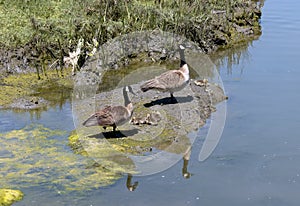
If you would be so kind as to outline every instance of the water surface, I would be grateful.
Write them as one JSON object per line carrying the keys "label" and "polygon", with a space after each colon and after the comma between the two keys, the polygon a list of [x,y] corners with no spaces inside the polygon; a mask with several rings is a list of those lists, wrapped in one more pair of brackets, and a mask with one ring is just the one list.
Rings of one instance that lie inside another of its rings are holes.
{"label": "water surface", "polygon": [[[300,143],[298,130],[300,123],[299,113],[300,87],[300,65],[299,61],[300,53],[299,43],[300,29],[300,15],[298,11],[300,4],[298,0],[281,1],[277,0],[265,1],[261,23],[263,34],[259,39],[253,42],[240,58],[238,63],[232,65],[228,68],[225,62],[219,69],[229,99],[227,103],[227,120],[221,140],[213,154],[204,162],[198,162],[198,155],[204,139],[199,136],[193,146],[188,168],[192,175],[189,179],[183,178],[182,173],[183,160],[167,170],[147,177],[133,177],[133,181],[140,182],[135,192],[129,192],[126,187],[126,176],[110,186],[90,191],[65,195],[59,194],[51,190],[36,188],[24,188],[25,197],[23,201],[16,203],[15,205],[116,205],[140,206],[165,205],[181,206],[186,205],[229,205],[287,205],[298,205],[300,201],[299,193],[300,189]],[[0,126],[0,131],[4,132],[14,129],[19,129],[32,122],[43,124],[47,127],[54,129],[73,130],[72,115],[70,103],[66,103],[62,108],[53,108],[36,118],[27,113],[14,113],[10,111],[1,111]],[[205,127],[200,130],[204,132],[209,128]],[[67,136],[59,138],[66,140]]]}

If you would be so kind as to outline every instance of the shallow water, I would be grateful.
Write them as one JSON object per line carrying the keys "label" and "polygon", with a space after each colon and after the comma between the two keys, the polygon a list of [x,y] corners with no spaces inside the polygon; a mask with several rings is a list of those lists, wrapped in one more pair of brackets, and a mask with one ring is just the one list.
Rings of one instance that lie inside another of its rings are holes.
{"label": "shallow water", "polygon": [[[198,155],[203,142],[203,138],[197,138],[193,146],[188,168],[192,175],[189,179],[182,178],[182,160],[168,170],[153,175],[142,177],[133,177],[133,181],[140,182],[135,192],[129,192],[126,187],[126,176],[118,180],[115,184],[96,190],[65,195],[41,187],[17,188],[22,190],[25,194],[24,200],[14,205],[25,205],[127,205],[133,206],[172,205],[176,206],[191,205],[298,205],[300,200],[298,193],[300,189],[300,145],[298,128],[300,124],[299,112],[300,88],[298,84],[300,80],[299,59],[300,53],[298,39],[300,35],[300,17],[298,10],[300,2],[296,0],[282,1],[278,0],[266,1],[263,8],[262,25],[263,34],[258,40],[254,41],[244,53],[238,63],[233,65],[228,69],[226,63],[219,68],[226,92],[229,97],[227,104],[227,116],[226,123],[221,140],[212,155],[204,162],[198,162]],[[16,129],[20,129],[31,123],[38,123],[50,128],[70,131],[74,129],[72,117],[71,104],[66,102],[62,107],[52,108],[36,116],[28,113],[14,113],[10,111],[0,111],[0,133]],[[65,145],[67,136],[56,137]],[[201,131],[205,133],[209,127],[205,126]],[[71,152],[67,146],[65,152]]]}

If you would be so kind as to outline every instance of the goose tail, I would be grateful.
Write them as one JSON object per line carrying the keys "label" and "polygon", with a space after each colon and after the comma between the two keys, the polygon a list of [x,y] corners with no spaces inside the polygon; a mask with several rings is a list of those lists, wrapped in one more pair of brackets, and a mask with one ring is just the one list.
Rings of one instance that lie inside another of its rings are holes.
{"label": "goose tail", "polygon": [[152,89],[159,89],[159,84],[158,86],[159,82],[156,80],[158,79],[153,79],[146,81],[142,86],[141,84],[141,88],[140,86],[142,92],[145,92]]}

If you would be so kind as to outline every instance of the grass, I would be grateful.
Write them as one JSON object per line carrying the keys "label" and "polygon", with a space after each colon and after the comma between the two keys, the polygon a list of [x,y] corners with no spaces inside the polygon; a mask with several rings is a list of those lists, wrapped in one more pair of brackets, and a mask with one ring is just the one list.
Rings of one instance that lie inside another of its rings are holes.
{"label": "grass", "polygon": [[[89,1],[79,0],[17,0],[13,1],[7,0],[0,0],[0,45],[4,48],[8,49],[17,48],[25,48],[25,54],[31,56],[32,62],[36,62],[41,65],[44,60],[59,59],[70,51],[74,50],[79,39],[84,39],[85,43],[83,49],[86,51],[94,38],[101,44],[114,37],[134,31],[158,29],[183,35],[203,47],[209,47],[217,42],[221,35],[219,31],[227,36],[221,38],[230,38],[232,33],[231,28],[231,24],[237,20],[241,26],[248,23],[242,18],[236,19],[235,13],[235,8],[245,8],[253,6],[253,2],[246,0],[229,0],[225,1],[209,0],[186,0],[182,1],[178,0],[162,0],[158,3],[153,0],[149,1],[143,0],[128,0],[124,1],[116,0],[93,0]],[[216,15],[211,11],[226,11],[226,15]]]}

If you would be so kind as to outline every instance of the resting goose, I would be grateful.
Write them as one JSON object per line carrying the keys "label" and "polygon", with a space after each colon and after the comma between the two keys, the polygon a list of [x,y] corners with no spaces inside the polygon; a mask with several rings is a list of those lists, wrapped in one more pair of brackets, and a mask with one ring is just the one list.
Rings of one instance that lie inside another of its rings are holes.
{"label": "resting goose", "polygon": [[133,105],[129,98],[128,93],[129,91],[133,94],[135,94],[130,86],[127,86],[123,88],[123,94],[125,103],[124,105],[126,106],[108,106],[92,115],[82,124],[87,127],[94,126],[102,126],[105,130],[106,128],[107,127],[113,127],[113,131],[115,131],[117,126],[123,125],[125,123],[129,121],[132,115],[133,111]]}
{"label": "resting goose", "polygon": [[185,47],[181,45],[179,47],[180,59],[181,57],[180,68],[177,70],[172,70],[165,72],[158,76],[154,78],[147,81],[140,87],[143,92],[145,92],[149,90],[157,90],[163,92],[170,92],[171,98],[174,98],[173,93],[182,89],[188,84],[189,80],[189,69],[187,64],[185,60],[185,56],[184,53]]}

